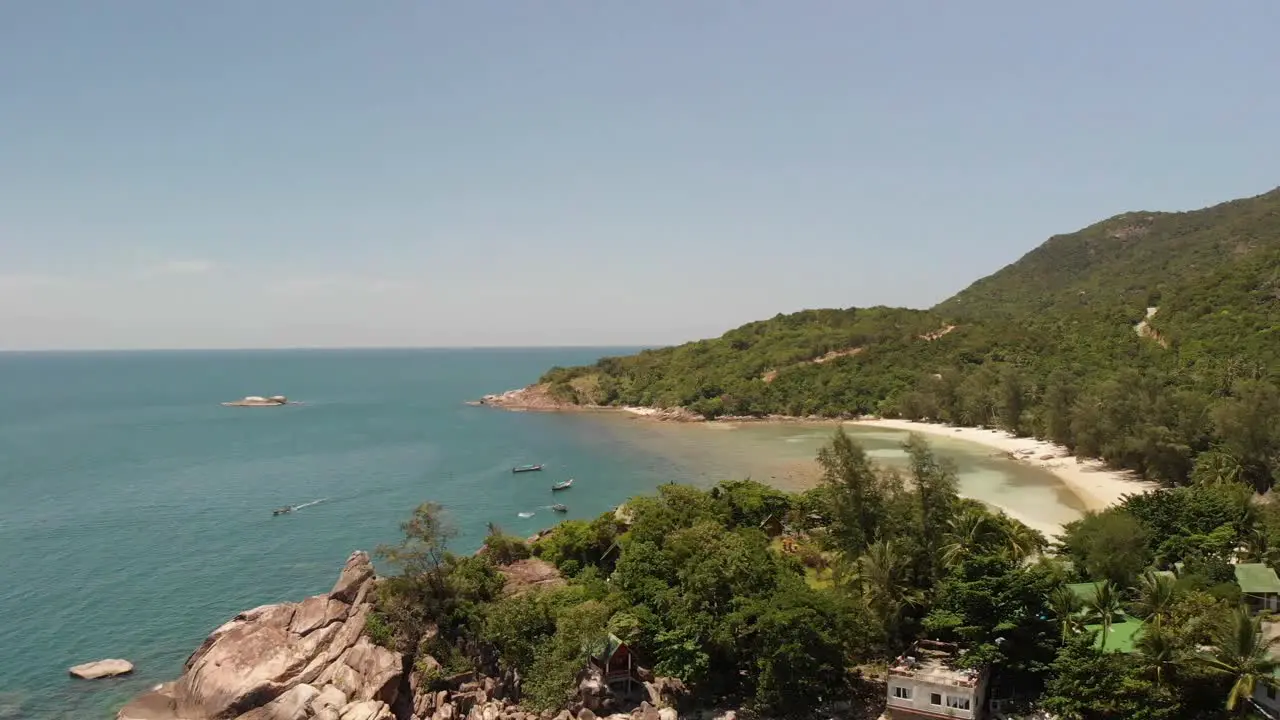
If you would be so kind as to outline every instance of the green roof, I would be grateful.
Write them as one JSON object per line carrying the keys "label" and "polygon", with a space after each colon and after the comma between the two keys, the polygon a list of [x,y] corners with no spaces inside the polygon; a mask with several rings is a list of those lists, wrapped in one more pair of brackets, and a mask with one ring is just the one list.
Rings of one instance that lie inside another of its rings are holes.
{"label": "green roof", "polygon": [[1097,589],[1101,584],[1101,582],[1088,582],[1068,584],[1065,586],[1084,603],[1088,604],[1094,599]]}
{"label": "green roof", "polygon": [[588,642],[585,647],[591,657],[602,661],[606,661],[613,656],[616,651],[625,643],[611,633],[606,636],[601,638],[593,642]]}
{"label": "green roof", "polygon": [[[1135,645],[1144,625],[1142,621],[1136,618],[1126,615],[1122,622],[1112,622],[1105,646],[1106,651],[1122,652],[1127,654],[1135,652]],[[1086,625],[1086,631],[1098,632],[1094,647],[1102,647],[1102,624]]]}
{"label": "green roof", "polygon": [[1280,579],[1274,570],[1264,564],[1258,563],[1235,564],[1234,569],[1237,583],[1244,594],[1257,594],[1280,593]]}

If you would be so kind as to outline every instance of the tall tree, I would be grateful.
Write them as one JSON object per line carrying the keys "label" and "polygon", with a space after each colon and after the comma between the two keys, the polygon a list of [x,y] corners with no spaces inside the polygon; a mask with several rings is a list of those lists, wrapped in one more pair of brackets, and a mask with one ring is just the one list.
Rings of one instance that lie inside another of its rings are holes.
{"label": "tall tree", "polygon": [[1081,615],[1084,610],[1084,604],[1081,598],[1065,586],[1058,586],[1049,596],[1049,607],[1059,627],[1063,644],[1080,629],[1080,621]]}
{"label": "tall tree", "polygon": [[1262,631],[1260,619],[1252,616],[1248,609],[1242,606],[1237,608],[1211,632],[1212,650],[1199,653],[1196,657],[1199,662],[1212,671],[1228,677],[1232,682],[1225,704],[1227,711],[1235,711],[1250,700],[1258,683],[1277,688],[1275,673],[1280,664],[1273,656],[1273,649],[1280,640],[1276,637],[1269,637]]}
{"label": "tall tree", "polygon": [[1113,507],[1101,512],[1087,512],[1082,519],[1066,524],[1061,542],[1062,550],[1089,579],[1106,579],[1122,587],[1128,587],[1140,571],[1149,564],[1151,553],[1148,543],[1148,532],[1141,522],[1130,513],[1122,509]]}
{"label": "tall tree", "polygon": [[1248,381],[1238,383],[1233,390],[1234,397],[1223,401],[1214,408],[1212,414],[1217,431],[1223,440],[1223,449],[1240,462],[1240,479],[1261,491],[1269,489],[1274,481],[1274,473],[1279,469],[1278,456],[1280,452],[1280,428],[1275,421],[1280,415],[1280,390],[1266,382]]}
{"label": "tall tree", "polygon": [[1157,628],[1169,617],[1180,594],[1175,579],[1167,575],[1147,571],[1142,576],[1137,587],[1137,597],[1133,605],[1134,613]]}
{"label": "tall tree", "polygon": [[995,529],[993,519],[983,507],[967,506],[951,521],[950,530],[944,537],[944,543],[941,548],[941,558],[943,563],[950,566],[958,564],[968,554],[982,552],[988,535]]}
{"label": "tall tree", "polygon": [[1091,615],[1101,626],[1101,637],[1100,646],[1104,651],[1114,620],[1121,610],[1121,598],[1118,588],[1109,581],[1103,581],[1095,587],[1094,595],[1089,599],[1089,610]]}
{"label": "tall tree", "polygon": [[1072,407],[1078,391],[1070,375],[1062,369],[1055,369],[1050,375],[1045,388],[1042,409],[1042,423],[1044,435],[1051,441],[1073,449],[1075,440],[1071,427],[1072,417]]}
{"label": "tall tree", "polygon": [[910,606],[918,604],[920,596],[907,581],[908,558],[893,540],[883,540],[872,544],[864,555],[858,559],[854,567],[853,580],[868,608],[880,624],[886,644],[891,649],[896,648],[900,639],[900,629],[904,611]]}
{"label": "tall tree", "polygon": [[879,523],[884,513],[884,500],[878,488],[876,471],[862,447],[851,439],[842,428],[837,428],[830,442],[818,452],[818,461],[823,470],[823,483],[829,489],[834,519],[833,530],[843,551],[855,557],[862,554],[876,538]]}
{"label": "tall tree", "polygon": [[1180,658],[1180,647],[1172,631],[1157,624],[1146,629],[1136,642],[1136,647],[1145,665],[1154,676],[1157,687],[1163,687],[1170,674],[1175,668]]}
{"label": "tall tree", "polygon": [[919,507],[918,526],[922,552],[921,560],[922,574],[930,583],[937,578],[937,557],[957,499],[957,474],[953,464],[939,460],[923,437],[912,433],[904,446],[910,460],[910,471],[911,481]]}
{"label": "tall tree", "polygon": [[998,416],[1000,425],[1006,430],[1016,435],[1020,436],[1024,434],[1023,423],[1023,415],[1027,405],[1027,394],[1022,377],[1017,368],[1012,366],[1005,366],[1002,370],[1000,376]]}

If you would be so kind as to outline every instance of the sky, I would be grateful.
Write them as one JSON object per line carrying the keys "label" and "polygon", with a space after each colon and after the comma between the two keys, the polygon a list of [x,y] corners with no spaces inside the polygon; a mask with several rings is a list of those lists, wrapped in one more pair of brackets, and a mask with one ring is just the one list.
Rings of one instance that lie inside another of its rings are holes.
{"label": "sky", "polygon": [[1279,4],[1275,0],[1030,3],[1023,0],[620,2],[232,0],[217,2],[43,0],[0,3],[0,349],[597,345],[665,344],[718,334],[744,322],[806,308],[880,305],[930,306],[1058,234],[1128,210],[1186,210],[1280,186]]}

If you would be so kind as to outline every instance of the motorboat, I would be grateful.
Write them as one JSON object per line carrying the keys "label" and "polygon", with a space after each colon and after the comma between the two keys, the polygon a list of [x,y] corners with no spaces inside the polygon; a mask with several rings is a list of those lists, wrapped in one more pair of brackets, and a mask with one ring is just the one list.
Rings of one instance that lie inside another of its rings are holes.
{"label": "motorboat", "polygon": [[559,513],[566,513],[568,509],[566,505],[560,504],[555,504],[551,506],[552,510]]}
{"label": "motorboat", "polygon": [[558,483],[552,485],[551,488],[552,492],[557,491],[569,489],[574,484],[574,478],[567,479],[568,480]]}
{"label": "motorboat", "polygon": [[284,506],[273,511],[273,516],[276,516],[289,513],[294,509],[290,506]]}
{"label": "motorboat", "polygon": [[268,407],[283,406],[290,403],[285,396],[281,395],[271,396],[272,397],[250,396],[246,396],[240,400],[222,403],[223,406],[236,407]]}
{"label": "motorboat", "polygon": [[512,468],[512,473],[518,473],[540,471],[545,467],[541,464],[531,464],[527,465],[517,466]]}

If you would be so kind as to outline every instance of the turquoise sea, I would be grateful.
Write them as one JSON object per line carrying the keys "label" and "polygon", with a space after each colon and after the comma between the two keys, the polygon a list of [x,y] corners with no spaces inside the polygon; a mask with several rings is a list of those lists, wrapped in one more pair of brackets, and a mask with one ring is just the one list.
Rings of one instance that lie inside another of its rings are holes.
{"label": "turquoise sea", "polygon": [[[715,430],[624,420],[621,415],[518,413],[468,406],[464,401],[528,383],[551,365],[577,364],[628,349],[271,351],[0,354],[0,720],[106,719],[133,694],[177,675],[182,663],[208,632],[242,609],[327,591],[349,552],[396,540],[397,525],[419,501],[443,503],[457,529],[456,550],[474,551],[490,521],[523,536],[555,523],[549,484],[573,476],[576,486],[556,499],[569,505],[568,517],[590,517],[669,480],[704,482],[749,475],[786,484],[831,430],[765,426]],[[1014,493],[1032,507],[1057,506],[1068,515],[1077,511],[1052,481],[967,448],[948,448],[969,483],[987,493]],[[137,665],[133,676],[95,682],[73,681],[65,673],[70,665],[106,657],[125,657]],[[303,404],[274,408],[228,408],[218,403],[249,395],[284,394]],[[869,432],[862,437],[875,452],[892,455],[898,435]],[[545,472],[512,475],[513,464],[546,463]],[[273,507],[312,503],[288,515],[272,517]]]}

